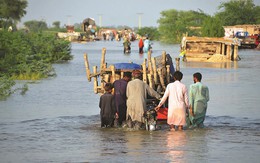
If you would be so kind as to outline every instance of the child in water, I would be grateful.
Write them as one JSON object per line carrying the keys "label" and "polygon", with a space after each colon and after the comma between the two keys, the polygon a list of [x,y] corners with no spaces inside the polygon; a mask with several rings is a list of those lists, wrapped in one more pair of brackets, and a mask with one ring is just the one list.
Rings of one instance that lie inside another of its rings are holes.
{"label": "child in water", "polygon": [[110,83],[106,83],[104,87],[105,91],[105,95],[104,93],[100,98],[99,105],[100,109],[101,127],[112,127],[114,126],[114,122],[116,111],[114,96],[112,93],[113,85]]}

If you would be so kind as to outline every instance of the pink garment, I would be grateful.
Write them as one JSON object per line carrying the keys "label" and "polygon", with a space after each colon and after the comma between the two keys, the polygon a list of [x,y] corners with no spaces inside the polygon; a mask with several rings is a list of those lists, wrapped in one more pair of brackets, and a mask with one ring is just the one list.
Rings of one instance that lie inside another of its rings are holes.
{"label": "pink garment", "polygon": [[186,124],[186,109],[189,105],[187,90],[186,86],[182,83],[181,82],[176,80],[174,83],[171,83],[167,85],[166,90],[159,104],[159,106],[163,105],[167,99],[168,97],[168,112],[167,123],[170,125],[175,125],[177,126]]}

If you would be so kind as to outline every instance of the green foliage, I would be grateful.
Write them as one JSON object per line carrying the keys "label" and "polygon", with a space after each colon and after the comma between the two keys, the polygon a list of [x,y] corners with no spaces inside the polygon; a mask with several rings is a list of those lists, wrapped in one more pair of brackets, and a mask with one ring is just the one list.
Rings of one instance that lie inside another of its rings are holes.
{"label": "green foliage", "polygon": [[47,30],[48,29],[47,24],[47,23],[43,21],[32,20],[30,21],[24,22],[25,27],[28,29],[30,30],[28,31],[35,32],[39,32],[45,30]]}
{"label": "green foliage", "polygon": [[11,76],[16,79],[38,79],[46,77],[53,74],[53,70],[51,64],[62,61],[67,61],[73,58],[70,54],[71,50],[70,43],[67,41],[56,39],[55,35],[46,34],[40,33],[32,33],[12,32],[0,31],[0,48],[4,53],[4,57],[0,61],[0,72]]}
{"label": "green foliage", "polygon": [[52,25],[55,26],[53,27],[59,29],[60,27],[60,21],[55,21],[55,23],[54,21]]}
{"label": "green foliage", "polygon": [[223,20],[225,26],[226,25],[235,25],[250,24],[254,24],[259,23],[260,19],[260,10],[259,6],[255,6],[253,2],[253,0],[230,0],[232,1],[225,2],[220,5],[219,8],[221,11],[216,14],[216,15],[219,19]]}
{"label": "green foliage", "polygon": [[[1,76],[0,85],[0,96],[8,96],[11,92],[11,88],[14,84],[13,80],[37,80],[51,76],[55,74],[52,65],[52,63],[67,61],[72,59],[71,52],[70,42],[59,39],[57,39],[53,33],[37,33],[29,32],[31,33],[18,32],[14,32],[0,31],[0,78]],[[23,91],[26,91],[26,87],[24,87]]]}
{"label": "green foliage", "polygon": [[178,11],[174,9],[163,11],[161,13],[161,17],[158,21],[159,25],[160,40],[163,42],[172,43],[179,43],[183,36],[183,35],[194,36],[220,37],[224,36],[224,32],[223,25],[229,25],[252,24],[260,24],[260,6],[255,6],[252,0],[231,0],[223,3],[219,6],[220,11],[215,16],[211,17],[200,10],[198,11]]}
{"label": "green foliage", "polygon": [[138,29],[137,34],[140,34],[138,35],[143,36],[148,35],[151,41],[152,40],[159,40],[159,30],[158,32],[157,28],[153,27],[143,27],[145,28]]}
{"label": "green foliage", "polygon": [[224,30],[223,25],[220,19],[219,19],[215,17],[208,17],[204,22],[202,26],[202,36],[207,37],[223,37],[224,35]]}
{"label": "green foliage", "polygon": [[26,13],[25,8],[26,8],[28,3],[27,2],[26,0],[0,0],[0,28],[4,28],[5,29],[9,27],[7,26],[14,25],[15,25],[15,22],[19,21]]}
{"label": "green foliage", "polygon": [[28,85],[26,84],[25,83],[21,89],[20,87],[21,93],[23,96],[28,90]]}
{"label": "green foliage", "polygon": [[82,32],[83,31],[82,27],[80,23],[75,23],[74,26],[74,31],[77,32]]}
{"label": "green foliage", "polygon": [[[159,24],[159,29],[158,27],[161,36],[160,40],[163,42],[171,43],[175,43],[179,41],[179,39],[178,37],[187,31],[187,30],[184,24],[179,22],[181,22],[181,21],[177,10],[173,9],[172,10],[162,11],[161,13],[162,17],[158,20]],[[179,34],[180,33],[182,34]]]}
{"label": "green foliage", "polygon": [[0,76],[0,100],[3,100],[7,98],[8,96],[17,91],[20,91],[20,94],[23,95],[28,91],[28,86],[25,82],[22,87],[18,87],[13,90],[12,91],[12,87],[15,85],[15,81],[12,79],[4,75],[5,76]]}
{"label": "green foliage", "polygon": [[254,9],[255,17],[256,21],[255,24],[260,24],[260,6],[256,6]]}
{"label": "green foliage", "polygon": [[11,79],[6,76],[0,76],[0,100],[4,99],[5,98],[11,94],[12,92],[11,88],[15,85],[15,82]]}
{"label": "green foliage", "polygon": [[189,27],[196,27],[201,26],[204,20],[209,16],[202,12],[201,10],[197,12],[198,11],[178,11],[174,9],[163,11],[161,13],[162,17],[158,20],[159,26],[159,31],[161,38],[159,39],[163,42],[172,43],[179,43],[181,40],[184,34],[189,33],[193,34],[198,33],[193,29]]}

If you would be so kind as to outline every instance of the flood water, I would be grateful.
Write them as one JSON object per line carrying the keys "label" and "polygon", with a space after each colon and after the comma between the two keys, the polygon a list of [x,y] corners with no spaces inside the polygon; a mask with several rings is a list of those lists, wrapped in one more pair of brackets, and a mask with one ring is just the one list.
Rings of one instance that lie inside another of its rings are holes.
{"label": "flood water", "polygon": [[[260,51],[252,50],[239,50],[241,61],[227,64],[213,63],[181,63],[180,67],[184,75],[182,82],[188,87],[192,82],[192,74],[198,71],[202,73],[203,77],[202,82],[208,86],[210,91],[210,100],[208,104],[208,110],[204,129],[190,130],[171,132],[166,128],[152,132],[146,131],[136,131],[117,128],[113,129],[101,129],[100,126],[98,105],[99,95],[93,93],[93,83],[87,81],[83,55],[87,53],[91,67],[95,65],[100,66],[101,48],[107,48],[106,61],[109,64],[120,62],[133,62],[141,64],[147,55],[138,55],[138,42],[132,42],[132,53],[128,55],[123,54],[122,42],[105,42],[101,41],[82,44],[72,43],[72,52],[74,59],[68,63],[54,65],[57,76],[29,84],[29,89],[24,96],[18,92],[12,95],[7,99],[0,102],[0,162],[85,162],[189,162],[236,162],[240,163],[249,162],[260,162],[260,156],[260,58]],[[164,50],[174,58],[179,55],[179,45],[165,45],[154,41],[152,56],[158,56]]]}

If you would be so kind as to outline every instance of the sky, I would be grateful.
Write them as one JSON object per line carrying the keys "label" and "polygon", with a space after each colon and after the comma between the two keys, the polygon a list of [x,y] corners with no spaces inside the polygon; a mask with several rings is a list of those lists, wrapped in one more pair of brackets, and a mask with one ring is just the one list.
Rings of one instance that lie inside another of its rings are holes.
{"label": "sky", "polygon": [[[26,21],[35,20],[42,20],[46,22],[50,28],[51,24],[56,21],[60,21],[61,26],[66,25],[72,25],[76,23],[81,23],[84,19],[89,17],[94,18],[97,25],[104,26],[118,26],[125,25],[131,27],[150,27],[152,26],[157,27],[158,25],[157,20],[161,17],[160,12],[166,10],[173,9],[186,11],[191,10],[198,11],[200,8],[205,14],[214,15],[218,11],[218,7],[222,2],[226,2],[230,0],[28,0],[28,5],[26,9],[26,14],[21,20],[20,26]],[[255,5],[260,5],[260,0],[254,0]]]}

